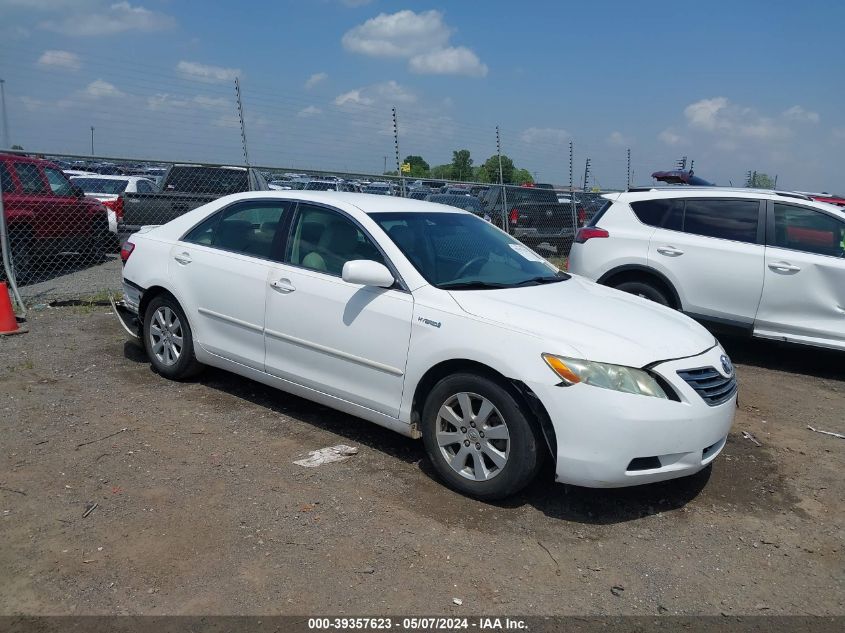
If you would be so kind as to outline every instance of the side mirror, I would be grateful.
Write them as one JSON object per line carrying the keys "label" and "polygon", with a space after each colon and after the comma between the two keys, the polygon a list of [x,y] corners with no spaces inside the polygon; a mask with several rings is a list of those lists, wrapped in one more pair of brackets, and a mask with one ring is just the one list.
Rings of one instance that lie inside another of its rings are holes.
{"label": "side mirror", "polygon": [[342,270],[342,279],[347,283],[388,288],[394,284],[395,280],[388,268],[382,264],[371,260],[352,260],[345,263]]}
{"label": "side mirror", "polygon": [[86,194],[82,188],[75,184],[71,184],[71,195],[78,198],[83,198]]}

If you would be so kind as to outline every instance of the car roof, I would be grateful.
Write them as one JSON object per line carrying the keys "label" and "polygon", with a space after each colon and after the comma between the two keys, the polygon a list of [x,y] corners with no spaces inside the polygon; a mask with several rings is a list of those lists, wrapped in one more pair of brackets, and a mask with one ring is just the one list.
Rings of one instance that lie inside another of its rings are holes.
{"label": "car roof", "polygon": [[302,201],[329,204],[339,206],[350,205],[367,214],[387,212],[394,213],[420,213],[424,212],[467,213],[462,210],[452,206],[407,198],[349,192],[323,191],[293,190],[289,191],[265,191],[240,193],[229,196],[230,201],[258,199],[292,199]]}
{"label": "car roof", "polygon": [[682,186],[638,188],[616,194],[602,196],[608,199],[628,203],[640,200],[671,198],[722,198],[761,199],[795,203],[829,212],[834,211],[841,217],[845,218],[845,212],[842,208],[835,205],[815,200],[797,192],[710,186],[704,187]]}
{"label": "car roof", "polygon": [[115,180],[151,180],[149,177],[136,175],[109,175],[93,173],[87,174],[74,174],[69,177],[72,179],[81,178],[92,179]]}

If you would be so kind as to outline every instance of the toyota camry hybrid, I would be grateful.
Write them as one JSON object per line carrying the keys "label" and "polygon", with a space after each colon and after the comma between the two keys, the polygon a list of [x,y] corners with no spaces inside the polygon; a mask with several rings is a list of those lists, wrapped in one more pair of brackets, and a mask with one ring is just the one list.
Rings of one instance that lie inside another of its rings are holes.
{"label": "toyota camry hybrid", "polygon": [[267,191],[231,195],[196,209],[162,226],[144,227],[122,248],[124,300],[120,312],[129,332],[141,340],[156,372],[169,379],[185,379],[210,364],[420,439],[441,480],[459,492],[482,499],[498,499],[516,493],[535,477],[543,460],[553,459],[556,481],[590,487],[621,487],[692,475],[711,463],[723,448],[736,411],[736,372],[717,339],[695,321],[669,308],[561,271],[490,223],[454,207],[394,197],[335,192]]}

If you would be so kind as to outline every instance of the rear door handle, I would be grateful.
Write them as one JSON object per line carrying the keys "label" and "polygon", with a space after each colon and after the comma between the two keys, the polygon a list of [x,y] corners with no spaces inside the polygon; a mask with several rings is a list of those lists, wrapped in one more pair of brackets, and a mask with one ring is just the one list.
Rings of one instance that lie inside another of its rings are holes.
{"label": "rear door handle", "polygon": [[786,262],[780,261],[782,262],[774,262],[769,264],[768,267],[772,270],[776,272],[799,272],[801,268]]}
{"label": "rear door handle", "polygon": [[292,292],[296,290],[295,286],[291,283],[289,279],[284,278],[282,279],[276,280],[270,283],[271,287],[280,292],[286,294]]}
{"label": "rear door handle", "polygon": [[663,255],[673,257],[679,256],[684,254],[685,252],[672,246],[661,246],[656,248],[657,252]]}
{"label": "rear door handle", "polygon": [[192,262],[192,258],[190,256],[188,252],[183,252],[173,257],[179,264],[186,265],[190,264]]}

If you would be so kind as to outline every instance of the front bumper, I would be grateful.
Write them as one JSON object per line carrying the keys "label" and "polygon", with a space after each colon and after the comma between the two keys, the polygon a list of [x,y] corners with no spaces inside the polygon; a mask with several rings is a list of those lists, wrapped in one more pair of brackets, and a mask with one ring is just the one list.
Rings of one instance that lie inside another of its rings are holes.
{"label": "front bumper", "polygon": [[677,371],[703,367],[721,367],[722,348],[717,346],[701,355],[657,364],[651,369],[669,383],[680,399],[676,401],[623,393],[582,384],[566,387],[547,384],[528,383],[547,410],[556,434],[556,481],[593,488],[621,487],[656,482],[691,475],[701,470],[714,460],[723,448],[736,412],[736,394],[718,406],[709,406],[695,390],[678,376]]}

